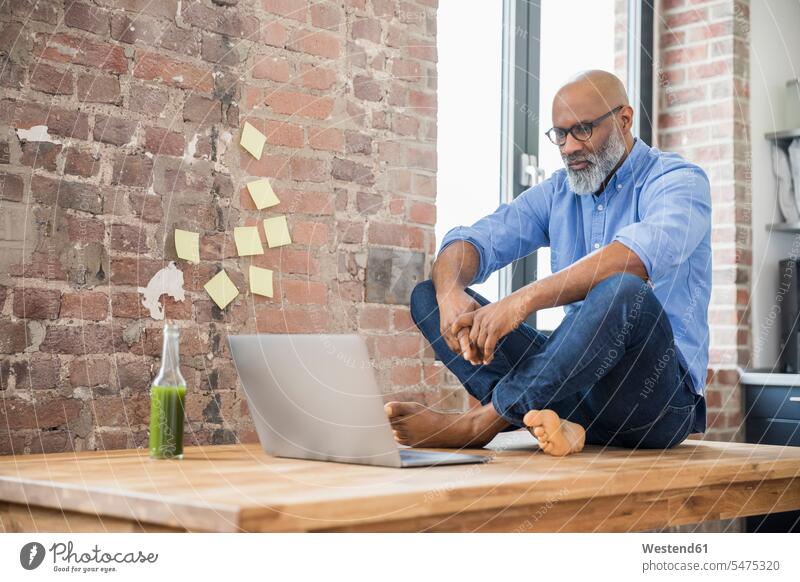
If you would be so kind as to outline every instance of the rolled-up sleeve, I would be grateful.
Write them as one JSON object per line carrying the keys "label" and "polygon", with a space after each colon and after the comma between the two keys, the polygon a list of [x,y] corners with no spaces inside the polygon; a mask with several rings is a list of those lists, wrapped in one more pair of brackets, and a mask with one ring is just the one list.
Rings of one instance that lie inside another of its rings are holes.
{"label": "rolled-up sleeve", "polygon": [[669,275],[692,254],[711,228],[711,202],[709,181],[702,169],[693,165],[685,165],[663,174],[651,183],[645,185],[640,200],[640,221],[632,223],[620,229],[613,238],[636,252],[644,265],[651,280],[656,280]]}
{"label": "rolled-up sleeve", "polygon": [[510,203],[503,203],[491,214],[480,219],[471,226],[458,226],[448,231],[443,238],[439,250],[440,255],[448,245],[458,240],[467,241],[475,247],[479,256],[479,268],[471,284],[482,283],[495,271],[549,243],[548,225],[549,221],[551,184],[546,181],[527,190]]}

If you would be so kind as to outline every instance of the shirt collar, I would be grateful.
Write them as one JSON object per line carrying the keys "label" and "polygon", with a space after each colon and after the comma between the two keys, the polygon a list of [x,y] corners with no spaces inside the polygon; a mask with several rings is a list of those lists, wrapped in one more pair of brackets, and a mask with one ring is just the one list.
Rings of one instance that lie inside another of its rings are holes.
{"label": "shirt collar", "polygon": [[640,138],[634,138],[634,142],[628,155],[609,181],[606,190],[613,192],[622,188],[617,188],[617,186],[626,186],[634,177],[634,170],[638,165],[641,159],[647,152],[649,148]]}

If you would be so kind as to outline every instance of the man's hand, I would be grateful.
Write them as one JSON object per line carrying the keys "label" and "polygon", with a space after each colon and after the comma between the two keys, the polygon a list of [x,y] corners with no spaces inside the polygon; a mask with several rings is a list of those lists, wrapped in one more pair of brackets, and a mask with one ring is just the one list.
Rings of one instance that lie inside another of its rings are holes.
{"label": "man's hand", "polygon": [[480,362],[482,356],[476,346],[469,341],[469,328],[463,328],[453,332],[453,324],[460,316],[473,312],[480,308],[480,304],[464,291],[454,291],[438,299],[440,319],[440,331],[442,336],[450,349],[456,353],[462,354],[471,363]]}
{"label": "man's hand", "polygon": [[474,364],[489,364],[493,359],[497,342],[513,330],[517,329],[530,313],[529,303],[523,288],[494,303],[481,307],[477,310],[460,315],[452,325],[451,332],[457,336],[469,328],[469,340],[471,344],[475,345],[482,356],[475,361],[469,360]]}

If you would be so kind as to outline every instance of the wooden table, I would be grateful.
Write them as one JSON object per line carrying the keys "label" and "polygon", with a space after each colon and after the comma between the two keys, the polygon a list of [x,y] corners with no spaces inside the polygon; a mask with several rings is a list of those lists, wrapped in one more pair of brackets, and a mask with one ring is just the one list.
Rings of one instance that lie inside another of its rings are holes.
{"label": "wooden table", "polygon": [[489,464],[431,468],[397,469],[273,458],[265,455],[258,444],[194,447],[186,448],[184,460],[155,461],[148,458],[146,449],[0,457],[0,532],[152,531],[512,531],[633,531],[800,508],[800,448],[730,443],[689,441],[669,451],[643,451],[590,447],[578,455],[558,459],[542,454],[528,432],[507,433],[476,453],[494,456]]}

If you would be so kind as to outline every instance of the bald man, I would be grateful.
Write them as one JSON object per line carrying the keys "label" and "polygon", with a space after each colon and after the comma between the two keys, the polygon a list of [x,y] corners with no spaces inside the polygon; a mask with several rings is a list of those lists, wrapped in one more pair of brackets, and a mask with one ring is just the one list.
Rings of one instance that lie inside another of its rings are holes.
{"label": "bald man", "polygon": [[[405,445],[453,448],[483,446],[501,431],[528,428],[546,454],[561,456],[581,451],[586,443],[631,448],[671,448],[707,426],[704,389],[708,359],[707,309],[711,290],[710,205],[709,181],[703,170],[678,156],[652,148],[631,134],[634,113],[621,81],[606,71],[588,71],[575,76],[556,93],[552,109],[552,128],[546,133],[561,154],[565,167],[469,227],[456,227],[445,234],[430,279],[416,286],[410,298],[411,316],[440,359],[481,404],[462,414],[444,414],[414,402],[390,402],[385,405],[397,441]],[[537,280],[492,304],[468,287],[486,280],[491,273],[547,245],[551,248],[552,275]],[[523,322],[532,312],[556,306],[566,306],[563,322],[548,337]]]}

